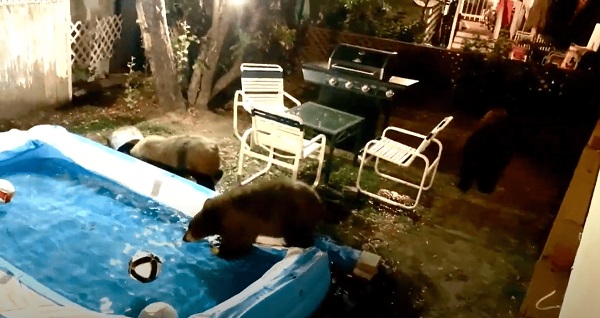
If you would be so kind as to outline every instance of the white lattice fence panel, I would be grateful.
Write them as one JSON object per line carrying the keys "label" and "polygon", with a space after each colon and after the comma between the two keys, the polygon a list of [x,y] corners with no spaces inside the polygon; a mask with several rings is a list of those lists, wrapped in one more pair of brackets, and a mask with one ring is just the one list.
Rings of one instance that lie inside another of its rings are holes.
{"label": "white lattice fence panel", "polygon": [[100,64],[103,61],[110,58],[113,53],[113,47],[116,40],[120,38],[122,27],[122,17],[115,15],[82,23],[81,20],[71,24],[72,65],[88,69],[95,75],[102,71]]}

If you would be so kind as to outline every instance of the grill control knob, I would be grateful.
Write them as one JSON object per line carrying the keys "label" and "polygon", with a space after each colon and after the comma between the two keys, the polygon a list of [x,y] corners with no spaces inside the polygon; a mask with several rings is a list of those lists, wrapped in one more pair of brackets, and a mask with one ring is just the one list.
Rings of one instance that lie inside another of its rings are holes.
{"label": "grill control knob", "polygon": [[369,90],[370,92],[370,86],[365,84],[365,86],[364,84],[361,88],[361,91],[367,93]]}
{"label": "grill control knob", "polygon": [[351,89],[353,85],[353,83],[351,82],[346,82],[344,86],[348,89]]}
{"label": "grill control knob", "polygon": [[327,82],[332,86],[333,86],[337,85],[338,81],[334,78],[332,78]]}
{"label": "grill control knob", "polygon": [[386,97],[390,98],[394,96],[394,91],[392,90],[387,90],[385,93]]}

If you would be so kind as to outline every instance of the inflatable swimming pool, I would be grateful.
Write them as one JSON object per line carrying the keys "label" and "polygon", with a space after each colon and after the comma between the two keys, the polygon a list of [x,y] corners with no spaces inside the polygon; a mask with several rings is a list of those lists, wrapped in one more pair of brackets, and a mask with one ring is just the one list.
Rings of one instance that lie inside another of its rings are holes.
{"label": "inflatable swimming pool", "polygon": [[[0,134],[0,178],[10,180],[16,187],[16,193],[11,203],[0,206],[0,218],[4,221],[0,233],[0,269],[12,275],[31,290],[63,308],[80,307],[89,311],[136,317],[144,306],[156,302],[170,303],[182,317],[308,317],[314,312],[326,295],[330,284],[329,260],[327,254],[314,247],[298,253],[288,253],[284,250],[257,247],[249,256],[239,261],[225,262],[212,255],[208,243],[182,244],[181,239],[189,218],[199,211],[206,199],[216,193],[198,185],[69,132],[58,126],[40,125],[25,131],[13,130]],[[163,270],[155,281],[143,284],[128,276],[127,262],[137,250],[147,250],[160,256],[163,262]]]}

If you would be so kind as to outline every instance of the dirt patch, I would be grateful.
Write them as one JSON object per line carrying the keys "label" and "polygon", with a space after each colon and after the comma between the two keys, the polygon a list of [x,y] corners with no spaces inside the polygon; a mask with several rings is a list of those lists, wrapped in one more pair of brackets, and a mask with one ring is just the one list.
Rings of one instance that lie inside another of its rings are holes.
{"label": "dirt patch", "polygon": [[[348,245],[380,254],[384,260],[380,274],[370,283],[358,281],[334,270],[332,286],[329,296],[315,317],[512,317],[516,316],[547,228],[560,198],[555,180],[538,170],[535,164],[524,158],[515,158],[500,183],[498,191],[491,195],[484,195],[474,191],[463,194],[453,185],[456,181],[455,169],[460,143],[466,136],[471,124],[468,119],[459,119],[439,136],[445,144],[442,165],[432,189],[425,193],[420,206],[413,214],[398,210],[380,210],[368,202],[339,225],[324,226],[321,231]],[[170,113],[163,113],[155,106],[153,98],[146,98],[132,105],[119,98],[113,106],[87,106],[43,112],[10,122],[17,128],[25,129],[37,124],[56,124],[83,135],[90,132],[106,133],[121,125],[136,125],[146,134],[166,135],[188,132],[201,134],[219,141],[224,163],[225,176],[218,186],[218,191],[225,191],[236,184],[235,175],[239,142],[233,135],[232,110]],[[352,165],[349,155],[337,150],[330,186],[337,189],[355,184],[357,167]],[[439,121],[441,114],[423,109],[404,112],[404,117],[396,122],[416,131],[427,132]],[[381,181],[367,168],[366,185],[374,191],[384,188],[406,194],[407,189]],[[312,165],[307,165],[301,177],[308,179],[313,176]],[[418,170],[402,171],[405,176],[418,176]],[[249,125],[248,116],[242,116],[242,129]],[[257,163],[248,163],[249,168],[256,168]],[[284,173],[275,171],[270,177]]]}

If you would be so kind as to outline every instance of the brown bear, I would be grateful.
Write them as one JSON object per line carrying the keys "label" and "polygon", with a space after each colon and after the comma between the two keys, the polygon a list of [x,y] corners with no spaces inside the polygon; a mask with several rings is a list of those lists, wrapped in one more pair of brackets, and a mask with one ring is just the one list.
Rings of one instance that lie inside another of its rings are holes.
{"label": "brown bear", "polygon": [[166,137],[153,135],[150,135],[138,141],[136,140],[122,146],[119,150],[157,167],[185,178],[190,176],[199,184],[211,190],[215,190],[215,186],[223,176],[223,172],[220,167],[221,162],[219,148],[216,143],[208,139],[198,135],[178,135]]}
{"label": "brown bear", "polygon": [[494,108],[487,112],[483,118],[481,119],[473,132],[466,141],[463,151],[463,159],[460,171],[460,180],[458,184],[459,189],[466,192],[470,189],[475,180],[480,192],[489,194],[493,192],[511,158],[513,150],[513,136],[514,128],[506,111],[500,108]]}
{"label": "brown bear", "polygon": [[236,258],[248,252],[259,235],[275,237],[283,237],[287,246],[306,248],[314,245],[313,231],[320,222],[328,219],[328,204],[322,200],[314,189],[303,182],[286,179],[278,179],[253,183],[233,189],[206,201],[201,211],[193,217],[183,238],[184,242],[194,242],[213,235],[219,235],[221,239],[218,256],[225,259]]}

